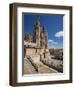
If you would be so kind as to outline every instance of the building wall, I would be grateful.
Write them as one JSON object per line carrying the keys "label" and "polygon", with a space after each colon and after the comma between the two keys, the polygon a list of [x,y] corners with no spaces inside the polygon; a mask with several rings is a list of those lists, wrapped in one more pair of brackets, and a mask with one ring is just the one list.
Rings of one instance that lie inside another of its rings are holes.
{"label": "building wall", "polygon": [[44,49],[39,48],[27,47],[26,46],[25,51],[26,55],[32,55],[44,53]]}
{"label": "building wall", "polygon": [[30,55],[28,56],[33,55],[36,53],[36,49],[32,48],[26,48],[26,55]]}
{"label": "building wall", "polygon": [[32,57],[32,60],[33,58],[35,62],[35,60],[39,61],[40,59],[40,57],[44,59],[45,58],[47,58],[48,59],[50,55],[50,52],[45,50],[44,48],[38,48],[30,47],[26,47],[24,51],[26,52],[24,54],[26,55],[24,56],[28,56]]}

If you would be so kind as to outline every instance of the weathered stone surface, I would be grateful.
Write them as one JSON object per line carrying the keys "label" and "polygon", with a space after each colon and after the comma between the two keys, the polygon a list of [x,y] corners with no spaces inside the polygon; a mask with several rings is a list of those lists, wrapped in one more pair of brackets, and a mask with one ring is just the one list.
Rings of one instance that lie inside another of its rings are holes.
{"label": "weathered stone surface", "polygon": [[[40,74],[44,73],[42,74],[51,73],[57,73],[57,71],[56,70],[49,67],[45,65],[41,62],[40,61],[36,63],[34,61],[33,64],[34,64],[33,66],[29,59],[24,59],[24,75],[27,74]],[[37,65],[37,68],[38,70],[35,69],[34,65]]]}
{"label": "weathered stone surface", "polygon": [[31,63],[28,59],[24,59],[24,74],[36,74],[37,72]]}

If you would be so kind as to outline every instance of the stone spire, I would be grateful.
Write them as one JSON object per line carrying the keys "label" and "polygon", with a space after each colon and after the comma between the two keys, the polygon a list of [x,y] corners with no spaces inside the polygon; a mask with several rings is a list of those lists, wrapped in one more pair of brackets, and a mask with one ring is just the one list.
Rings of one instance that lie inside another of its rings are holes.
{"label": "stone spire", "polygon": [[44,25],[43,28],[44,40],[43,39],[44,43],[45,48],[48,48],[48,34],[46,29]]}
{"label": "stone spire", "polygon": [[35,29],[36,37],[36,41],[37,47],[40,47],[40,37],[41,29],[40,20],[40,16],[37,16],[35,25]]}
{"label": "stone spire", "polygon": [[36,26],[40,26],[40,16],[37,16],[36,22]]}

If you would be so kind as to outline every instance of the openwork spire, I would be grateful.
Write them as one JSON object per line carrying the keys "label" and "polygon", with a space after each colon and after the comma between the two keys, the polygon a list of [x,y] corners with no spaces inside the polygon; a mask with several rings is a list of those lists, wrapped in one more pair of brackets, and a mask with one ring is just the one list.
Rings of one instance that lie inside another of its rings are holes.
{"label": "openwork spire", "polygon": [[36,23],[37,26],[40,26],[40,16],[37,16]]}
{"label": "openwork spire", "polygon": [[40,16],[37,16],[37,21],[40,21]]}

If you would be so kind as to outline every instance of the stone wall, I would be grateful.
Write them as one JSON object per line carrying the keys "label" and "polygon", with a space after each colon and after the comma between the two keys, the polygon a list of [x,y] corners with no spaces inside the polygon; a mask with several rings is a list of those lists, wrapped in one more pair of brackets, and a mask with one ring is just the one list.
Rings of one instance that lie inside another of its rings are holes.
{"label": "stone wall", "polygon": [[[30,47],[26,47],[25,50],[25,56],[28,56],[34,58],[34,59],[38,57],[40,61],[40,57],[45,58],[49,58],[50,54],[48,50],[46,50],[43,48],[38,48]],[[37,60],[38,60],[38,59],[37,58]]]}
{"label": "stone wall", "polygon": [[39,54],[37,55],[44,53],[44,49],[42,48],[38,48],[30,47],[26,47],[25,50],[25,55],[32,55]]}
{"label": "stone wall", "polygon": [[36,53],[36,49],[32,48],[26,48],[26,55],[32,55]]}

